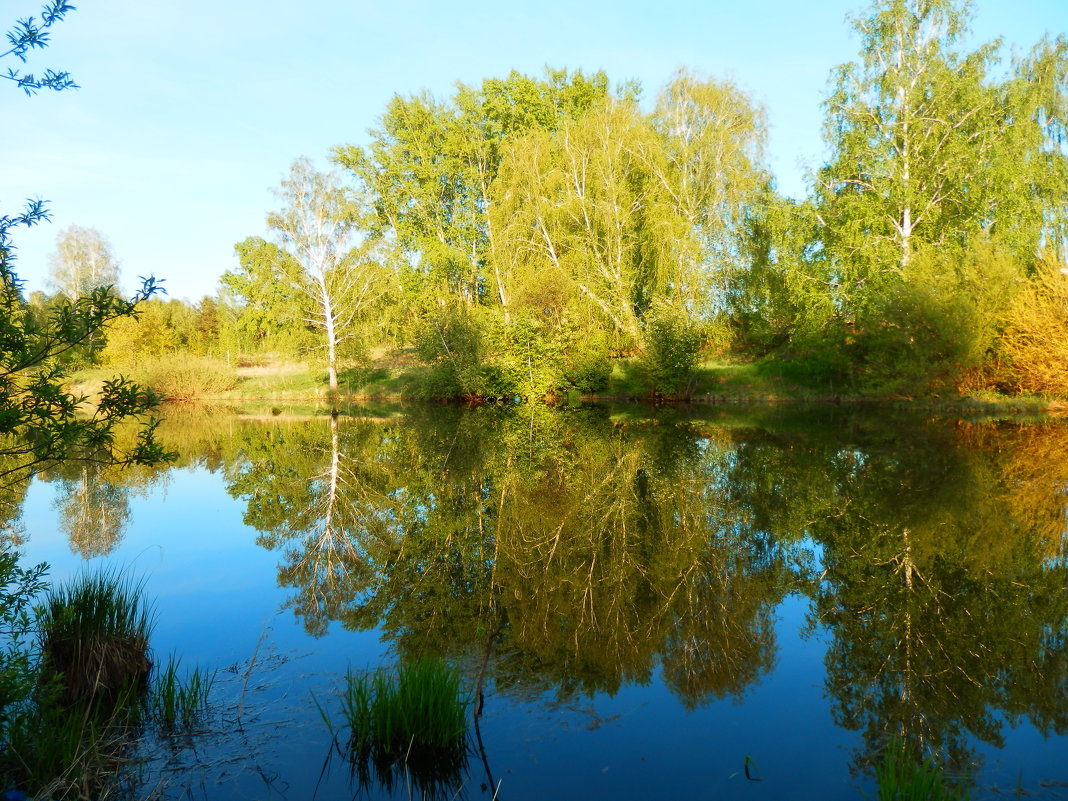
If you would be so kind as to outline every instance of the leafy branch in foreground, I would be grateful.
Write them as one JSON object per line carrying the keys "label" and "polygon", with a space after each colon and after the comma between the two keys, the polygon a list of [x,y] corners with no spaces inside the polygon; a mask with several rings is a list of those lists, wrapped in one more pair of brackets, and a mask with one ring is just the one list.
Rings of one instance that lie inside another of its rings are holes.
{"label": "leafy branch in foreground", "polygon": [[[56,363],[59,356],[96,336],[112,319],[137,316],[139,303],[162,290],[154,278],[143,278],[141,287],[129,300],[113,296],[110,287],[99,287],[80,297],[57,304],[48,318],[42,321],[29,314],[22,292],[22,283],[14,271],[15,249],[11,241],[11,230],[48,221],[50,216],[44,199],[30,199],[19,213],[0,215],[0,489],[8,487],[66,459],[82,459],[122,465],[158,463],[173,458],[155,440],[155,421],[145,418],[158,406],[159,397],[120,377],[106,382],[93,407],[86,397],[69,391],[63,385],[64,373]],[[33,16],[18,20],[7,33],[9,49],[0,53],[0,60],[11,56],[24,63],[30,50],[48,47],[49,29],[75,7],[65,0],[50,0],[43,5],[39,23]],[[38,88],[61,90],[76,87],[68,74],[49,70],[41,80],[12,68],[4,75],[30,94]],[[116,447],[114,433],[116,426],[127,417],[143,421],[134,446],[124,451]]]}
{"label": "leafy branch in foreground", "polygon": [[[12,55],[25,64],[27,54],[35,48],[44,48],[48,46],[50,38],[50,28],[57,22],[62,21],[66,13],[75,10],[75,6],[65,0],[53,0],[44,4],[39,22],[32,16],[17,20],[13,26],[5,35],[11,48],[0,54],[0,59]],[[32,95],[42,88],[57,91],[78,87],[68,72],[46,69],[40,78],[31,73],[23,73],[13,67],[4,72],[0,76],[13,82],[28,95]]]}
{"label": "leafy branch in foreground", "polygon": [[59,355],[86,341],[113,319],[137,315],[137,304],[160,290],[153,278],[143,279],[141,288],[130,300],[113,296],[109,287],[101,287],[74,301],[59,304],[45,323],[35,323],[24,310],[18,281],[3,262],[9,254],[0,249],[1,282],[0,307],[4,313],[0,323],[0,484],[6,485],[35,474],[64,459],[82,459],[122,465],[156,463],[171,458],[155,439],[156,421],[149,419],[141,430],[132,449],[120,450],[115,445],[114,428],[125,418],[143,418],[157,408],[159,397],[120,376],[104,383],[98,398],[90,405],[86,396],[73,393],[63,387],[64,370],[54,362]]}

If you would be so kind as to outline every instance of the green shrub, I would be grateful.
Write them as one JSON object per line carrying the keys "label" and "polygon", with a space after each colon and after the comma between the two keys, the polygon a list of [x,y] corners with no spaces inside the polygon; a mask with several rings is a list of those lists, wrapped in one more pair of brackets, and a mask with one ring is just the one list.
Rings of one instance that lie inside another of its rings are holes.
{"label": "green shrub", "polygon": [[466,371],[461,377],[462,394],[467,397],[478,398],[497,398],[515,395],[518,391],[516,385],[510,378],[506,370],[495,364],[481,364]]}
{"label": "green shrub", "polygon": [[603,391],[608,388],[612,372],[612,364],[609,358],[609,351],[606,338],[602,333],[581,330],[576,327],[571,331],[567,331],[570,341],[566,349],[563,382],[565,387],[575,389],[582,393],[595,394]]}
{"label": "green shrub", "polygon": [[853,391],[852,337],[840,331],[835,336],[829,332],[822,336],[808,336],[794,344],[790,350],[778,353],[758,363],[756,372],[763,376],[773,376],[797,383],[808,388],[836,394]]}
{"label": "green shrub", "polygon": [[650,391],[669,396],[687,396],[691,389],[695,370],[699,362],[702,342],[702,334],[697,324],[687,316],[684,310],[663,306],[654,307],[647,319],[645,329],[645,348],[642,358],[642,365]]}
{"label": "green shrub", "polygon": [[584,351],[576,356],[574,360],[569,363],[565,371],[564,378],[565,384],[584,394],[594,394],[602,392],[608,388],[609,383],[612,372],[612,366],[606,352]]}
{"label": "green shrub", "polygon": [[438,363],[431,366],[416,376],[414,383],[414,392],[417,397],[427,400],[448,399],[457,398],[460,394],[460,383],[459,378],[455,370],[451,365]]}
{"label": "green shrub", "polygon": [[360,674],[347,673],[345,690],[342,699],[342,710],[349,733],[348,752],[362,779],[369,777],[368,764],[374,764],[379,779],[388,785],[401,769],[422,788],[457,785],[467,758],[467,710],[469,699],[457,670],[440,659],[423,659],[400,667],[395,673],[383,671]]}
{"label": "green shrub", "polygon": [[529,309],[516,311],[508,322],[499,317],[492,329],[493,362],[499,365],[506,390],[495,396],[516,395],[533,400],[551,397],[563,384],[561,348],[551,327]]}
{"label": "green shrub", "polygon": [[916,252],[906,269],[892,273],[869,305],[857,314],[852,356],[859,390],[876,393],[912,393],[945,387],[985,360],[995,344],[999,327],[1019,288],[1023,269],[1008,253],[990,242],[978,242],[964,251],[934,252],[923,250]]}
{"label": "green shrub", "polygon": [[435,399],[452,398],[461,396],[474,397],[479,395],[482,338],[479,326],[471,314],[459,309],[444,309],[436,312],[425,320],[416,337],[415,344],[417,355],[432,367],[420,381],[417,391],[422,397]]}

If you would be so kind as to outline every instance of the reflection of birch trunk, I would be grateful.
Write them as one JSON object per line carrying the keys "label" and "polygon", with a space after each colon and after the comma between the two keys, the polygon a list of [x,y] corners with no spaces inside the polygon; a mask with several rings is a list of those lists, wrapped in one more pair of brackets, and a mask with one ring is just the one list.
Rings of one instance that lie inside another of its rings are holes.
{"label": "reflection of birch trunk", "polygon": [[333,518],[338,498],[339,472],[340,466],[339,430],[339,423],[337,415],[333,413],[330,417],[331,441],[331,451],[327,503],[327,512],[325,522],[325,530],[332,531]]}
{"label": "reflection of birch trunk", "polygon": [[493,651],[495,641],[503,629],[503,622],[499,620],[496,627],[490,634],[485,644],[482,662],[476,683],[473,716],[473,724],[479,755],[484,767],[487,779],[487,786],[494,788],[494,799],[498,798],[499,783],[495,783],[482,736],[480,724],[484,703],[484,689],[489,670],[489,664]]}
{"label": "reflection of birch trunk", "polygon": [[330,433],[330,449],[326,469],[313,477],[311,481],[320,482],[325,491],[317,501],[313,510],[317,522],[296,566],[298,568],[310,568],[309,572],[318,578],[312,593],[321,612],[333,587],[343,555],[355,555],[356,549],[347,533],[339,528],[337,521],[343,486],[342,465],[339,437],[339,421],[337,415],[331,415],[329,419]]}
{"label": "reflection of birch trunk", "polygon": [[286,564],[280,568],[280,581],[300,589],[299,596],[290,604],[312,632],[321,632],[328,621],[337,617],[338,610],[354,600],[360,589],[374,579],[377,562],[396,547],[399,534],[397,501],[379,487],[384,480],[376,464],[372,461],[355,459],[349,452],[355,444],[342,428],[347,423],[335,414],[327,418],[328,432],[322,431],[309,455],[315,465],[301,474],[308,485],[303,508],[292,510],[293,518],[282,529],[286,538],[299,538],[287,552]]}
{"label": "reflection of birch trunk", "polygon": [[332,565],[331,555],[341,551],[353,551],[349,538],[337,530],[336,519],[343,480],[341,476],[341,457],[339,441],[339,421],[337,415],[331,415],[329,419],[330,433],[330,450],[326,469],[311,479],[320,482],[326,490],[316,504],[316,511],[319,524],[311,546],[306,552],[302,563],[312,559],[316,561],[326,557],[325,565],[329,569]]}

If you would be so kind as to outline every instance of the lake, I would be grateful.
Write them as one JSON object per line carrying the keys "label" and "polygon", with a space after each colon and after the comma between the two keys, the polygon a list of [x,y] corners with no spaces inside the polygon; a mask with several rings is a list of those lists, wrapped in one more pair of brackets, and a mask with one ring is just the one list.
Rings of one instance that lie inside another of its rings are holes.
{"label": "lake", "polygon": [[90,565],[116,564],[141,580],[155,604],[154,651],[217,672],[206,732],[193,740],[153,743],[139,793],[202,799],[419,797],[421,786],[358,782],[330,742],[346,671],[364,671],[433,654],[458,666],[479,708],[462,777],[438,795],[478,799],[603,798],[858,799],[875,795],[873,765],[893,736],[930,752],[980,800],[1022,792],[1033,798],[1068,799],[1068,426],[1062,421],[970,421],[875,409],[702,408],[487,406],[477,408],[383,405],[330,411],[308,408],[170,409],[159,436],[179,457],[168,468],[113,470],[71,463],[38,478],[27,489],[9,529],[30,562],[46,561],[59,581]]}

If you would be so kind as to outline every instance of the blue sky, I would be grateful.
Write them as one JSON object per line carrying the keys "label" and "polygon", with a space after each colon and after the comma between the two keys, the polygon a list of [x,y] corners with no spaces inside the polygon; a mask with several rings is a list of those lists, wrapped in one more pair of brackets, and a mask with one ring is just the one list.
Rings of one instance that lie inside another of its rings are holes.
{"label": "blue sky", "polygon": [[[294,158],[308,155],[324,169],[331,146],[363,143],[391,96],[427,90],[446,97],[457,80],[472,84],[513,70],[539,75],[545,65],[606,71],[613,82],[637,78],[650,98],[680,65],[712,77],[730,77],[766,108],[769,124],[769,162],[783,191],[803,196],[805,171],[819,165],[821,108],[832,67],[855,58],[859,44],[844,18],[866,4],[844,0],[663,0],[659,3],[606,0],[459,2],[307,0],[76,0],[77,10],[55,29],[50,49],[35,52],[28,68],[69,69],[82,89],[30,98],[1,86],[4,114],[0,209],[12,214],[28,196],[49,200],[54,223],[17,232],[18,271],[30,290],[45,288],[48,258],[59,230],[71,223],[96,228],[108,237],[121,263],[126,291],[145,273],[163,278],[171,296],[195,300],[216,290],[218,276],[236,264],[232,245],[249,235],[265,235],[264,217],[274,204],[269,189],[279,183]],[[1041,36],[1068,33],[1068,0],[978,0],[972,34],[976,43],[1003,36],[1007,51],[1029,49]],[[40,11],[37,0],[4,0],[1,25]]]}

